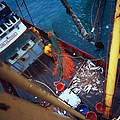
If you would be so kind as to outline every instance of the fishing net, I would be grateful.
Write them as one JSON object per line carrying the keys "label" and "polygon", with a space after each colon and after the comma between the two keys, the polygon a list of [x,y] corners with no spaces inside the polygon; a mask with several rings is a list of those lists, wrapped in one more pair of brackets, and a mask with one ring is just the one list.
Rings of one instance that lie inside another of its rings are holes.
{"label": "fishing net", "polygon": [[56,37],[54,33],[52,32],[48,32],[48,37],[51,39],[54,50],[54,57],[56,58],[55,67],[53,70],[53,75],[57,75],[61,78],[62,82],[63,80],[72,78],[71,73],[75,72],[75,66],[71,56],[66,53],[65,53],[64,49],[61,45],[56,39]]}

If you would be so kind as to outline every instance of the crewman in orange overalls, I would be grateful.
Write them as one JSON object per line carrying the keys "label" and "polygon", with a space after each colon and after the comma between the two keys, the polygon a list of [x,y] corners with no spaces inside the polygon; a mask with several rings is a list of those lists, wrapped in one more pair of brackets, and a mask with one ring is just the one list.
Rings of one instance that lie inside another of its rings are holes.
{"label": "crewman in orange overalls", "polygon": [[44,51],[45,54],[51,57],[53,57],[52,50],[52,44],[49,43],[49,44],[45,46]]}

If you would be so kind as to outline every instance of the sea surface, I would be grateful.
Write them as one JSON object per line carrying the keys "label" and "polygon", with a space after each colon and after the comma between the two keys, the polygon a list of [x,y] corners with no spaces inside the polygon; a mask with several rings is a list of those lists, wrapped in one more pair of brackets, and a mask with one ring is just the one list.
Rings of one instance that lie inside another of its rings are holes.
{"label": "sea surface", "polygon": [[[104,12],[104,16],[102,19],[102,11],[104,7],[104,2],[105,0],[102,0],[100,11],[101,11],[100,18],[101,21],[103,19],[102,27],[100,26],[101,22],[99,22],[99,28],[98,37],[98,41],[104,42],[105,48],[104,50],[99,50],[94,46],[95,40],[96,42],[97,21],[96,22],[96,26],[94,36],[92,43],[90,43],[83,39],[79,33],[78,29],[76,27],[73,22],[71,18],[72,17],[67,14],[66,15],[66,11],[60,0],[25,0],[26,3],[31,16],[33,21],[35,25],[44,30],[47,31],[52,28],[58,37],[64,41],[65,41],[70,44],[98,58],[104,59],[105,60],[107,53],[107,45],[109,38],[109,26],[110,28],[110,34],[111,36],[113,23],[115,5],[115,1],[113,0],[112,1],[112,9],[110,9],[111,7],[111,0],[106,0],[106,4],[105,10]],[[68,0],[69,5],[70,5],[75,13],[81,21],[88,33],[90,33],[92,28],[92,23],[94,23],[96,14],[98,9],[98,7],[100,0]],[[5,0],[11,8],[15,11],[19,10],[18,9],[16,2],[16,0]],[[22,13],[25,19],[26,19],[31,22],[27,12],[24,5],[21,8]],[[18,0],[19,6],[22,2],[22,0]],[[18,12],[18,15],[21,16],[20,12]],[[110,21],[110,15],[111,17],[111,23],[109,23]]]}

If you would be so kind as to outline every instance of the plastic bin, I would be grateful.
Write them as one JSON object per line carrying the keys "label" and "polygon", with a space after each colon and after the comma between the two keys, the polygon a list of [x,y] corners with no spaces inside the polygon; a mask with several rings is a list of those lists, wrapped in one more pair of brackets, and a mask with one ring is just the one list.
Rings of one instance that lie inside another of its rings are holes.
{"label": "plastic bin", "polygon": [[79,104],[81,105],[78,105],[76,110],[82,114],[84,115],[89,112],[89,110],[88,106],[84,104]]}
{"label": "plastic bin", "polygon": [[95,112],[91,111],[90,111],[86,114],[86,118],[90,119],[91,120],[97,120],[97,116]]}
{"label": "plastic bin", "polygon": [[64,84],[62,83],[58,83],[56,86],[57,91],[63,91],[64,89]]}

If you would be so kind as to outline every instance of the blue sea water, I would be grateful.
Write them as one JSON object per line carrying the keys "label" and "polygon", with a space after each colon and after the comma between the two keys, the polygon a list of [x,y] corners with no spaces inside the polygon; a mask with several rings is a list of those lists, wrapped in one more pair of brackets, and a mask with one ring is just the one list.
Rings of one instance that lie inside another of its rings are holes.
{"label": "blue sea water", "polygon": [[[66,13],[65,9],[60,1],[61,0],[25,0],[26,3],[33,20],[35,25],[42,29],[47,31],[52,27],[58,37],[70,44],[98,58],[103,58],[106,56],[107,52],[107,45],[109,37],[109,32],[108,34],[109,28],[109,19],[110,13],[112,18],[111,21],[112,21],[110,25],[111,29],[111,33],[112,32],[113,20],[115,6],[115,2],[116,1],[112,0],[112,12],[110,12],[111,0],[106,0],[106,5],[105,9],[103,25],[101,29],[101,27],[99,27],[99,33],[98,40],[102,42],[104,42],[105,48],[105,49],[100,51],[96,49],[96,47],[92,44],[82,39],[82,38],[72,20],[70,16],[66,14]],[[98,4],[100,0],[73,0],[68,0],[68,2],[72,8],[75,13],[81,21],[88,33],[91,31],[92,27],[91,22],[91,17],[93,21],[94,22],[96,14],[98,8]],[[18,9],[16,2],[16,0],[5,0],[11,8],[15,11],[19,10]],[[24,6],[23,7],[22,5],[21,10],[24,16],[24,18],[31,22],[26,10]],[[95,42],[95,38],[96,34],[94,32],[94,37],[93,42]],[[22,0],[18,0],[19,4],[23,3],[22,2]],[[92,10],[92,8],[94,1],[95,1],[95,5],[94,6]],[[100,32],[102,32],[101,36],[101,40],[100,37]],[[101,8],[102,11],[103,6],[103,2]],[[19,12],[18,14],[21,16]]]}

